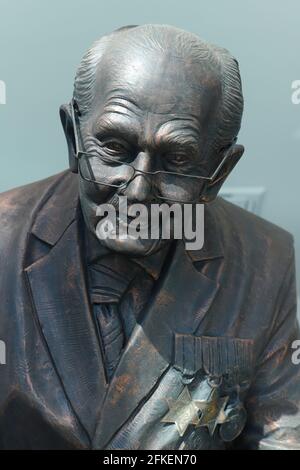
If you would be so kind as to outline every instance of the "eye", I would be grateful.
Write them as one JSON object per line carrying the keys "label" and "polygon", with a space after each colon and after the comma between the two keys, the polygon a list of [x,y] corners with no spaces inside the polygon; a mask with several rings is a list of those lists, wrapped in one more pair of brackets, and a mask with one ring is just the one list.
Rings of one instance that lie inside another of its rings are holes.
{"label": "eye", "polygon": [[183,163],[187,162],[187,158],[185,156],[179,155],[174,155],[173,157],[172,155],[172,160],[176,163]]}
{"label": "eye", "polygon": [[127,149],[124,145],[119,142],[114,141],[110,141],[103,144],[103,148],[104,148],[113,152],[118,153],[126,152],[127,150]]}
{"label": "eye", "polygon": [[189,163],[189,160],[186,155],[180,154],[170,154],[166,156],[166,163],[169,165],[177,165],[175,166],[183,165]]}

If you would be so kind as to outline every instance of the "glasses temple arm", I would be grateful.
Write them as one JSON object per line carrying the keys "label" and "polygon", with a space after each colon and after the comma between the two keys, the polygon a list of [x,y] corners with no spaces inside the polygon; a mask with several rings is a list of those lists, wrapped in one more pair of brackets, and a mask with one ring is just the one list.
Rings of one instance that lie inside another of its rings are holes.
{"label": "glasses temple arm", "polygon": [[78,126],[76,118],[75,103],[74,99],[72,97],[71,104],[71,115],[73,127],[75,144],[75,156],[78,160],[79,156],[80,152],[81,153],[79,149],[79,143]]}

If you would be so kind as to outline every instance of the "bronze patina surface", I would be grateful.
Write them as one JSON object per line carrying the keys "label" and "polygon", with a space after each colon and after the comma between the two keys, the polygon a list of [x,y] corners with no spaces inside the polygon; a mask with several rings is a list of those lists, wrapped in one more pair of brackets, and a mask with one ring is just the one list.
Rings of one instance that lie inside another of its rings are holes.
{"label": "bronze patina surface", "polygon": [[[101,38],[84,56],[76,75],[73,99],[59,110],[68,145],[70,168],[58,175],[0,194],[0,337],[8,347],[6,365],[0,365],[0,449],[300,449],[300,367],[292,362],[292,342],[300,337],[297,322],[293,239],[286,231],[217,197],[220,187],[243,154],[243,147],[236,143],[244,107],[238,64],[228,51],[205,42],[193,34],[165,25],[128,26]],[[205,241],[202,250],[187,250],[182,240],[116,238],[98,241],[96,205],[108,202],[114,205],[122,193],[132,203],[152,204],[162,200],[197,201],[205,204]],[[118,336],[114,346],[103,340],[118,328]]]}

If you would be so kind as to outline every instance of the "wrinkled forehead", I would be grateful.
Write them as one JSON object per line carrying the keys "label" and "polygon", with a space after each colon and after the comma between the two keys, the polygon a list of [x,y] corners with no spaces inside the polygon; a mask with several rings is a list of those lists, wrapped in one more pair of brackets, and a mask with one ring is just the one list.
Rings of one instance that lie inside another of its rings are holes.
{"label": "wrinkled forehead", "polygon": [[188,115],[192,116],[200,121],[206,120],[208,115],[217,108],[221,97],[221,82],[219,69],[208,61],[196,62],[188,58],[177,57],[171,53],[162,53],[142,49],[134,51],[134,53],[111,53],[104,56],[97,72],[95,91],[94,107],[99,111],[106,105],[116,99],[129,101],[135,106],[137,111],[142,113]]}

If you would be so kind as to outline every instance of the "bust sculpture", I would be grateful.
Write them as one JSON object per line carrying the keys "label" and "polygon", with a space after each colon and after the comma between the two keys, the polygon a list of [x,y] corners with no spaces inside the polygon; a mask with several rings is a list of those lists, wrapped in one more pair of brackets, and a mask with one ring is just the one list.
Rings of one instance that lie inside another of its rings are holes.
{"label": "bust sculpture", "polygon": [[[0,449],[292,449],[300,448],[299,414],[300,368],[292,362],[292,342],[300,336],[297,324],[293,240],[286,231],[217,197],[223,183],[243,154],[244,148],[237,141],[243,110],[243,99],[238,63],[227,50],[207,43],[195,35],[167,25],[126,26],[99,39],[84,56],[76,74],[73,97],[70,103],[61,106],[60,115],[68,146],[69,169],[58,175],[0,194],[0,288],[1,294],[0,337],[6,344],[6,364],[0,365]],[[188,204],[194,216],[200,203],[204,209],[204,244],[199,247],[190,247],[174,233],[179,228],[176,216],[168,210],[174,203],[180,209]],[[130,222],[143,236],[124,235],[119,229]],[[151,209],[162,203],[165,209],[154,228]],[[127,203],[125,217],[120,215],[120,200]],[[136,206],[144,213],[138,224]],[[114,221],[108,207],[115,209]]]}

